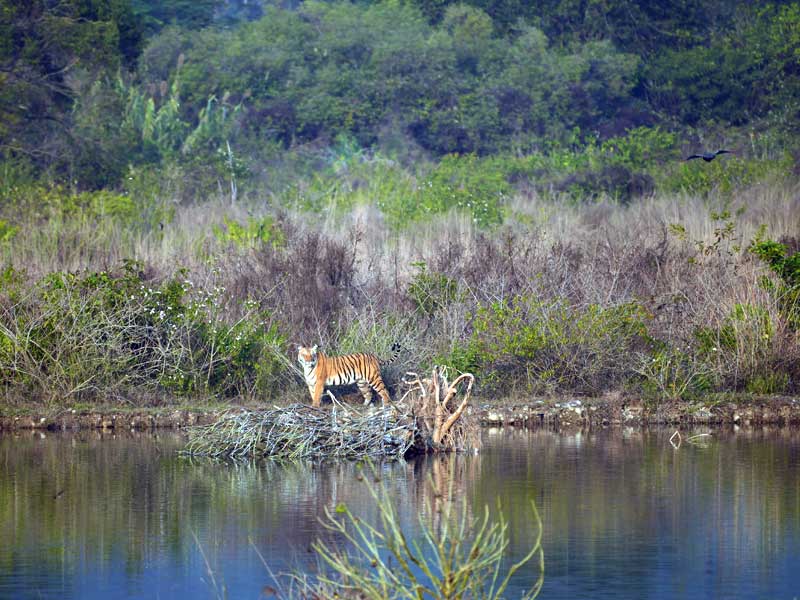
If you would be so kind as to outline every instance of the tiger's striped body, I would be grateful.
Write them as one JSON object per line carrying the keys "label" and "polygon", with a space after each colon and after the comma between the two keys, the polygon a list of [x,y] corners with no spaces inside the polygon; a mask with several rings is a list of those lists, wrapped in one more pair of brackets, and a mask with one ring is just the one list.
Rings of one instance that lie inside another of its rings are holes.
{"label": "tiger's striped body", "polygon": [[[312,399],[312,406],[319,407],[325,386],[349,385],[356,384],[363,397],[365,406],[371,402],[373,394],[373,389],[378,393],[384,405],[391,400],[380,372],[380,363],[377,357],[371,354],[360,353],[338,356],[328,356],[323,353],[315,345],[311,348],[298,346],[298,360],[303,370],[304,377]],[[392,360],[399,354],[399,346],[394,344]]]}

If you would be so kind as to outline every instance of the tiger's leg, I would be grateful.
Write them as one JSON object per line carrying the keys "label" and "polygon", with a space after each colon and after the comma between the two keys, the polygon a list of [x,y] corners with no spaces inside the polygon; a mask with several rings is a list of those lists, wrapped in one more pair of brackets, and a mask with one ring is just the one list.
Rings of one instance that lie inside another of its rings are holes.
{"label": "tiger's leg", "polygon": [[359,380],[356,382],[359,390],[364,398],[364,405],[367,405],[371,403],[373,394],[372,389],[368,381],[364,380]]}
{"label": "tiger's leg", "polygon": [[321,399],[324,387],[324,380],[318,378],[315,386],[312,393],[312,407],[320,407]]}
{"label": "tiger's leg", "polygon": [[382,402],[384,406],[391,401],[390,397],[386,388],[385,384],[380,376],[376,376],[371,383],[372,387],[376,390],[381,398]]}
{"label": "tiger's leg", "polygon": [[382,404],[385,406],[392,401],[388,393],[388,392],[385,388],[379,392],[380,398],[381,396]]}

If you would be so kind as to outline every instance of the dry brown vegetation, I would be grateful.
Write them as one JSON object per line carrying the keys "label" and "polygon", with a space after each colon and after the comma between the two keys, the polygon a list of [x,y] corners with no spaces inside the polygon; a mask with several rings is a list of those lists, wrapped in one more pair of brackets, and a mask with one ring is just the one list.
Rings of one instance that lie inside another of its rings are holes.
{"label": "dry brown vegetation", "polygon": [[[680,195],[652,198],[625,206],[607,202],[584,204],[520,195],[510,203],[505,224],[492,230],[478,229],[466,218],[454,213],[399,231],[387,228],[377,210],[361,207],[320,220],[316,215],[273,210],[265,203],[176,206],[173,221],[152,227],[131,228],[109,219],[24,224],[13,244],[5,246],[3,260],[32,282],[56,272],[120,272],[123,259],[136,258],[142,284],[156,286],[174,278],[190,281],[194,290],[214,290],[214,319],[226,326],[257,317],[278,330],[268,353],[249,360],[278,362],[263,384],[232,387],[224,393],[283,394],[299,381],[288,367],[288,348],[295,343],[317,343],[332,353],[366,349],[384,355],[395,340],[407,350],[389,378],[437,363],[476,373],[480,393],[600,393],[619,390],[676,398],[707,391],[789,392],[796,389],[800,359],[797,332],[788,321],[779,296],[763,282],[776,277],[747,248],[758,234],[796,245],[800,224],[800,203],[796,186],[764,185],[731,195],[703,199]],[[214,232],[225,219],[239,223],[265,218],[271,236],[236,239]],[[14,296],[6,289],[2,298],[6,321],[13,315]]]}

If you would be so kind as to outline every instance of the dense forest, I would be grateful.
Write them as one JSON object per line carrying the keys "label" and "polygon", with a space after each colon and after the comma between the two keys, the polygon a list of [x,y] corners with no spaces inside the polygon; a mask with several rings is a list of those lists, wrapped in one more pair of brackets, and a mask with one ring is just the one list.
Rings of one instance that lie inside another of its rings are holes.
{"label": "dense forest", "polygon": [[[266,2],[77,0],[18,2],[5,0],[2,15],[0,144],[7,167],[80,190],[123,189],[132,172],[174,170],[213,187],[217,180],[257,181],[259,190],[278,191],[273,170],[303,171],[303,163],[345,148],[384,155],[409,166],[423,159],[434,163],[449,155],[518,158],[601,146],[606,154],[593,169],[578,168],[577,183],[595,179],[604,192],[627,195],[649,185],[648,167],[676,157],[674,133],[685,139],[749,143],[747,136],[775,133],[769,143],[790,151],[800,115],[800,4],[732,2],[551,2],[302,2],[290,7]],[[541,180],[535,159],[508,167],[516,182]],[[610,156],[617,145],[632,156]],[[603,173],[614,165],[627,171]]]}
{"label": "dense forest", "polygon": [[[398,336],[408,351],[405,366],[438,362],[477,372],[484,392],[587,393],[622,391],[678,400],[712,392],[786,393],[798,389],[800,280],[798,175],[800,166],[800,2],[576,0],[417,0],[349,1],[189,0],[0,0],[0,381],[8,397],[24,394],[53,401],[110,397],[189,395],[250,396],[279,395],[299,382],[289,370],[292,343],[321,342],[331,351],[386,350]],[[709,162],[683,160],[689,154],[722,148],[732,151]]]}

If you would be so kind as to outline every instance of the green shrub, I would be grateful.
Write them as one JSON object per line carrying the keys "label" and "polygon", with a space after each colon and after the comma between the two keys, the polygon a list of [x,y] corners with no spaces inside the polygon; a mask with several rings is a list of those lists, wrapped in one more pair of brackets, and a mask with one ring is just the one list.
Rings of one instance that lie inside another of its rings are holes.
{"label": "green shrub", "polygon": [[707,163],[701,160],[682,162],[675,172],[666,171],[658,181],[659,186],[668,191],[679,192],[705,196],[712,192],[718,192],[724,195],[729,195],[736,190],[773,178],[783,178],[790,172],[791,158],[787,155],[778,160],[750,158],[728,155]]}
{"label": "green shrub", "polygon": [[178,394],[234,396],[269,391],[283,367],[274,354],[285,339],[266,313],[258,311],[255,303],[247,303],[238,319],[227,318],[223,288],[195,289],[186,272],[154,285],[143,278],[140,264],[129,260],[120,272],[51,273],[33,284],[6,277],[0,291],[4,315],[0,349],[2,381],[8,386],[56,402],[75,399],[153,393],[166,390]]}
{"label": "green shrub", "polygon": [[605,307],[593,304],[583,307],[575,307],[559,301],[544,302],[531,296],[519,296],[511,302],[499,301],[479,309],[474,317],[471,337],[448,357],[448,363],[462,370],[470,369],[484,386],[506,388],[519,384],[534,391],[552,391],[563,390],[595,392],[620,386],[631,372],[629,364],[636,351],[650,344],[646,326],[649,316],[639,304],[633,302]]}
{"label": "green shrub", "polygon": [[758,235],[748,250],[766,263],[770,269],[780,278],[777,285],[765,277],[762,283],[778,300],[782,312],[791,327],[796,331],[800,331],[800,252],[791,253],[786,245],[770,240],[763,239]]}
{"label": "green shrub", "polygon": [[483,161],[474,155],[449,155],[444,157],[424,181],[420,183],[419,196],[419,212],[414,216],[418,218],[431,214],[445,213],[454,209],[468,213],[475,224],[481,227],[487,227],[501,223],[503,219],[505,201],[511,194],[512,190],[502,170],[498,169],[492,160]]}
{"label": "green shrub", "polygon": [[764,307],[741,303],[735,305],[729,314],[718,324],[697,327],[695,331],[695,354],[698,360],[703,362],[714,375],[717,385],[738,389],[756,379],[761,379],[774,369],[774,360],[775,328],[769,311]]}
{"label": "green shrub", "polygon": [[0,219],[0,243],[7,242],[11,240],[15,237],[18,232],[19,228],[11,224],[7,221],[3,219]]}
{"label": "green shrub", "polygon": [[458,295],[457,282],[441,273],[430,273],[425,262],[418,262],[412,264],[417,270],[407,288],[407,294],[414,304],[417,310],[427,317],[432,317],[435,313],[456,300]]}
{"label": "green shrub", "polygon": [[784,393],[789,389],[790,381],[789,373],[781,373],[775,372],[773,373],[766,373],[753,376],[746,383],[745,389],[748,393],[755,394],[777,394]]}
{"label": "green shrub", "polygon": [[[58,185],[47,185],[35,183],[14,188],[5,199],[7,203],[7,210],[14,210],[14,218],[18,224],[28,221],[41,221],[72,224],[90,223],[94,227],[100,224],[112,224],[121,226],[128,230],[141,230],[155,227],[159,223],[167,223],[171,221],[174,210],[158,197],[144,194],[140,187],[131,186],[131,191],[100,190],[75,192]],[[131,183],[133,183],[133,171],[131,171]],[[153,182],[154,188],[159,185]]]}
{"label": "green shrub", "polygon": [[655,188],[655,179],[652,174],[674,159],[677,152],[676,135],[658,128],[639,127],[628,130],[625,135],[607,139],[601,143],[592,135],[581,141],[580,129],[573,130],[573,139],[569,144],[553,143],[548,145],[546,152],[537,152],[521,157],[493,158],[492,163],[498,166],[509,181],[518,182],[526,180],[543,194],[548,196],[551,192],[564,193],[576,200],[594,199],[603,194],[622,202],[628,202],[634,198],[652,193]]}
{"label": "green shrub", "polygon": [[237,221],[223,215],[223,225],[213,225],[214,236],[222,243],[231,243],[241,249],[258,247],[263,244],[270,244],[274,248],[281,247],[285,242],[283,231],[277,225],[274,218],[268,215],[261,218],[248,217],[246,224],[242,225]]}
{"label": "green shrub", "polygon": [[654,191],[654,183],[652,177],[643,173],[636,173],[621,165],[608,165],[596,170],[579,171],[558,182],[553,186],[553,190],[560,193],[565,193],[570,197],[578,201],[594,200],[604,195],[623,204],[627,204],[634,198],[650,194]]}
{"label": "green shrub", "polygon": [[604,163],[609,164],[618,164],[631,169],[647,169],[674,160],[677,156],[676,134],[665,131],[657,127],[640,127],[628,130],[624,136],[614,137],[602,142],[599,149],[599,153]]}
{"label": "green shrub", "polygon": [[641,378],[641,387],[646,397],[656,401],[667,400],[688,400],[711,390],[713,386],[713,376],[708,366],[691,355],[676,348],[663,345],[652,353],[638,355],[638,363],[632,367]]}

